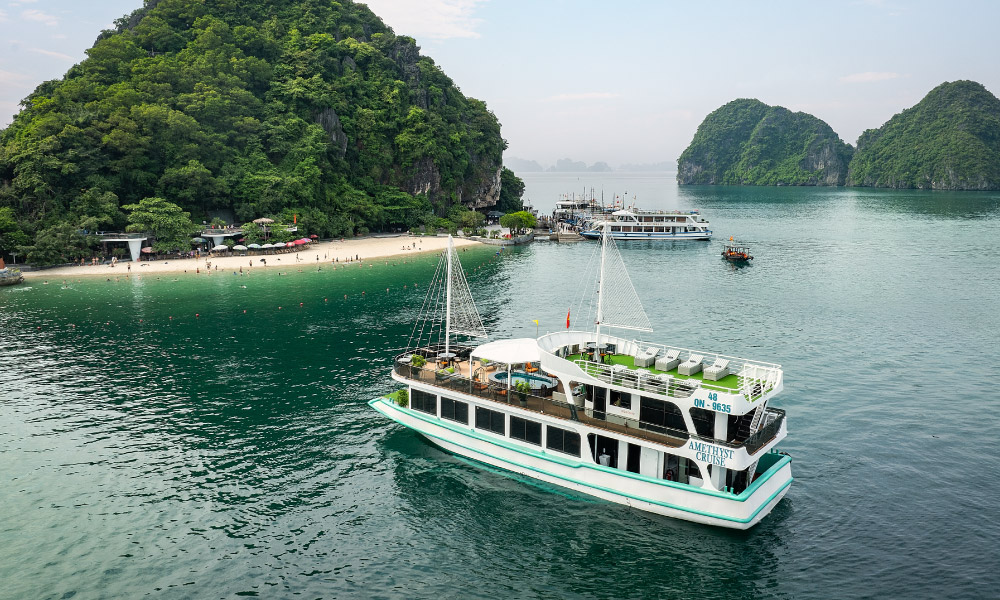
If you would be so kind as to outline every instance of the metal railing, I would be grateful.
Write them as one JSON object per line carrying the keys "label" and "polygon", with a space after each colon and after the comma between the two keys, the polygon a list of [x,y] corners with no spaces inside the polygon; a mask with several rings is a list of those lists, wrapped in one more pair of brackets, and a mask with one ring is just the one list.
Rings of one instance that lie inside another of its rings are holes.
{"label": "metal railing", "polygon": [[[603,412],[585,409],[570,403],[560,401],[526,392],[519,392],[502,385],[484,382],[436,368],[435,363],[428,361],[427,366],[417,367],[410,364],[410,357],[415,354],[426,357],[435,356],[440,352],[436,346],[423,348],[399,355],[394,362],[394,371],[403,378],[416,380],[438,387],[449,389],[497,403],[520,407],[528,410],[562,419],[581,422],[591,426],[673,447],[679,447],[692,438],[708,443],[735,449],[746,448],[750,455],[756,452],[779,432],[785,415],[784,411],[768,408],[767,412],[775,415],[770,423],[743,442],[737,440],[725,441],[634,419],[611,415]],[[472,348],[453,348],[459,355],[471,353]]]}
{"label": "metal railing", "polygon": [[731,388],[705,383],[701,380],[672,377],[666,381],[648,371],[637,369],[615,369],[615,365],[610,365],[591,361],[584,359],[578,359],[573,362],[587,374],[610,384],[680,398],[685,398],[690,396],[696,388],[703,387],[729,394],[740,392]]}

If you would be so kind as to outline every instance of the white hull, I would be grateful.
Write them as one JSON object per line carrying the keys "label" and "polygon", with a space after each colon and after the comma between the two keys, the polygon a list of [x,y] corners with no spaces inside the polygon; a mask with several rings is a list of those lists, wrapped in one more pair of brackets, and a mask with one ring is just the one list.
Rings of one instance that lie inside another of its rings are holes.
{"label": "white hull", "polygon": [[[585,447],[581,458],[560,454],[452,423],[409,409],[399,407],[389,400],[382,398],[371,401],[370,405],[390,418],[418,432],[446,451],[525,476],[592,496],[664,516],[727,528],[748,529],[764,518],[784,495],[792,481],[790,460],[782,459],[766,473],[760,475],[751,488],[738,496],[667,481],[593,463]],[[539,415],[509,407],[509,414],[523,413],[539,421]],[[448,394],[464,402],[474,403],[475,398],[461,394]],[[566,428],[566,421],[552,420],[553,425]],[[584,438],[589,427],[579,426]]]}
{"label": "white hull", "polygon": [[[712,235],[712,231],[703,231],[699,232],[684,232],[676,233],[654,232],[612,232],[608,236],[617,241],[626,240],[709,240]],[[579,233],[586,238],[596,240],[601,238],[601,232],[597,230],[587,230]]]}

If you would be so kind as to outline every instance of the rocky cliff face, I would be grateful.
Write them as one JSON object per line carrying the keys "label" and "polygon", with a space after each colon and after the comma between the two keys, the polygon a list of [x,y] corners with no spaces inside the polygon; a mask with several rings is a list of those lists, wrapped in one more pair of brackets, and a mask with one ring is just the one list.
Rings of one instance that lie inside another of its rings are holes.
{"label": "rocky cliff face", "polygon": [[843,185],[852,150],[850,146],[842,142],[829,125],[813,116],[779,107],[772,107],[751,98],[732,101],[708,115],[699,128],[692,142],[678,160],[678,184],[735,185]]}

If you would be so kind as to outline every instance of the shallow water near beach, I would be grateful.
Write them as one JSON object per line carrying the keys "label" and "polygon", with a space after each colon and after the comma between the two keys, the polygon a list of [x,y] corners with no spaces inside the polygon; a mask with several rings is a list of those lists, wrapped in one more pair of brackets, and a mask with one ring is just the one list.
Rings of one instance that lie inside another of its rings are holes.
{"label": "shallow water near beach", "polygon": [[[614,176],[600,183],[608,189],[631,184],[644,208],[700,208],[716,233],[713,242],[620,244],[622,254],[654,328],[648,339],[783,364],[786,388],[773,404],[787,411],[794,484],[770,516],[749,532],[732,532],[654,516],[500,472],[447,454],[368,408],[367,400],[395,389],[389,375],[392,355],[406,345],[438,257],[417,254],[350,266],[271,266],[246,277],[231,273],[54,281],[0,289],[0,598],[460,597],[987,598],[999,584],[1000,400],[992,379],[1000,357],[1000,277],[994,245],[1000,238],[1000,194],[827,189],[676,188],[664,176]],[[580,275],[595,245],[540,242],[496,255],[495,247],[472,247],[460,254],[486,327],[495,337],[528,336],[564,328],[567,309],[580,315]],[[580,190],[576,176],[541,174],[525,177],[535,207],[550,212],[558,192]],[[732,235],[751,246],[754,264],[737,269],[720,258],[722,241]]]}

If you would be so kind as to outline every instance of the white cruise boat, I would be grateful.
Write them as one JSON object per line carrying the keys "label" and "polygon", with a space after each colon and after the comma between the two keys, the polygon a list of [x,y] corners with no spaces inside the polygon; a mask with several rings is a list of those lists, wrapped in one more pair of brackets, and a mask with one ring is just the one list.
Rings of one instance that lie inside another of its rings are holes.
{"label": "white cruise boat", "polygon": [[697,210],[687,211],[652,211],[636,209],[624,209],[613,212],[608,218],[596,218],[588,222],[579,234],[590,239],[599,239],[606,224],[614,240],[709,240],[712,235],[709,222],[702,218]]}
{"label": "white cruise boat", "polygon": [[425,317],[416,324],[409,348],[395,357],[392,377],[405,388],[369,403],[373,408],[452,453],[582,493],[661,515],[727,528],[748,529],[764,518],[785,495],[792,481],[790,456],[775,450],[788,431],[784,411],[767,405],[783,389],[780,365],[644,341],[631,336],[651,329],[613,241],[605,234],[602,243],[596,331],[576,331],[568,329],[534,338],[507,339],[478,344],[458,341],[486,335],[454,249],[445,252],[424,304]]}

